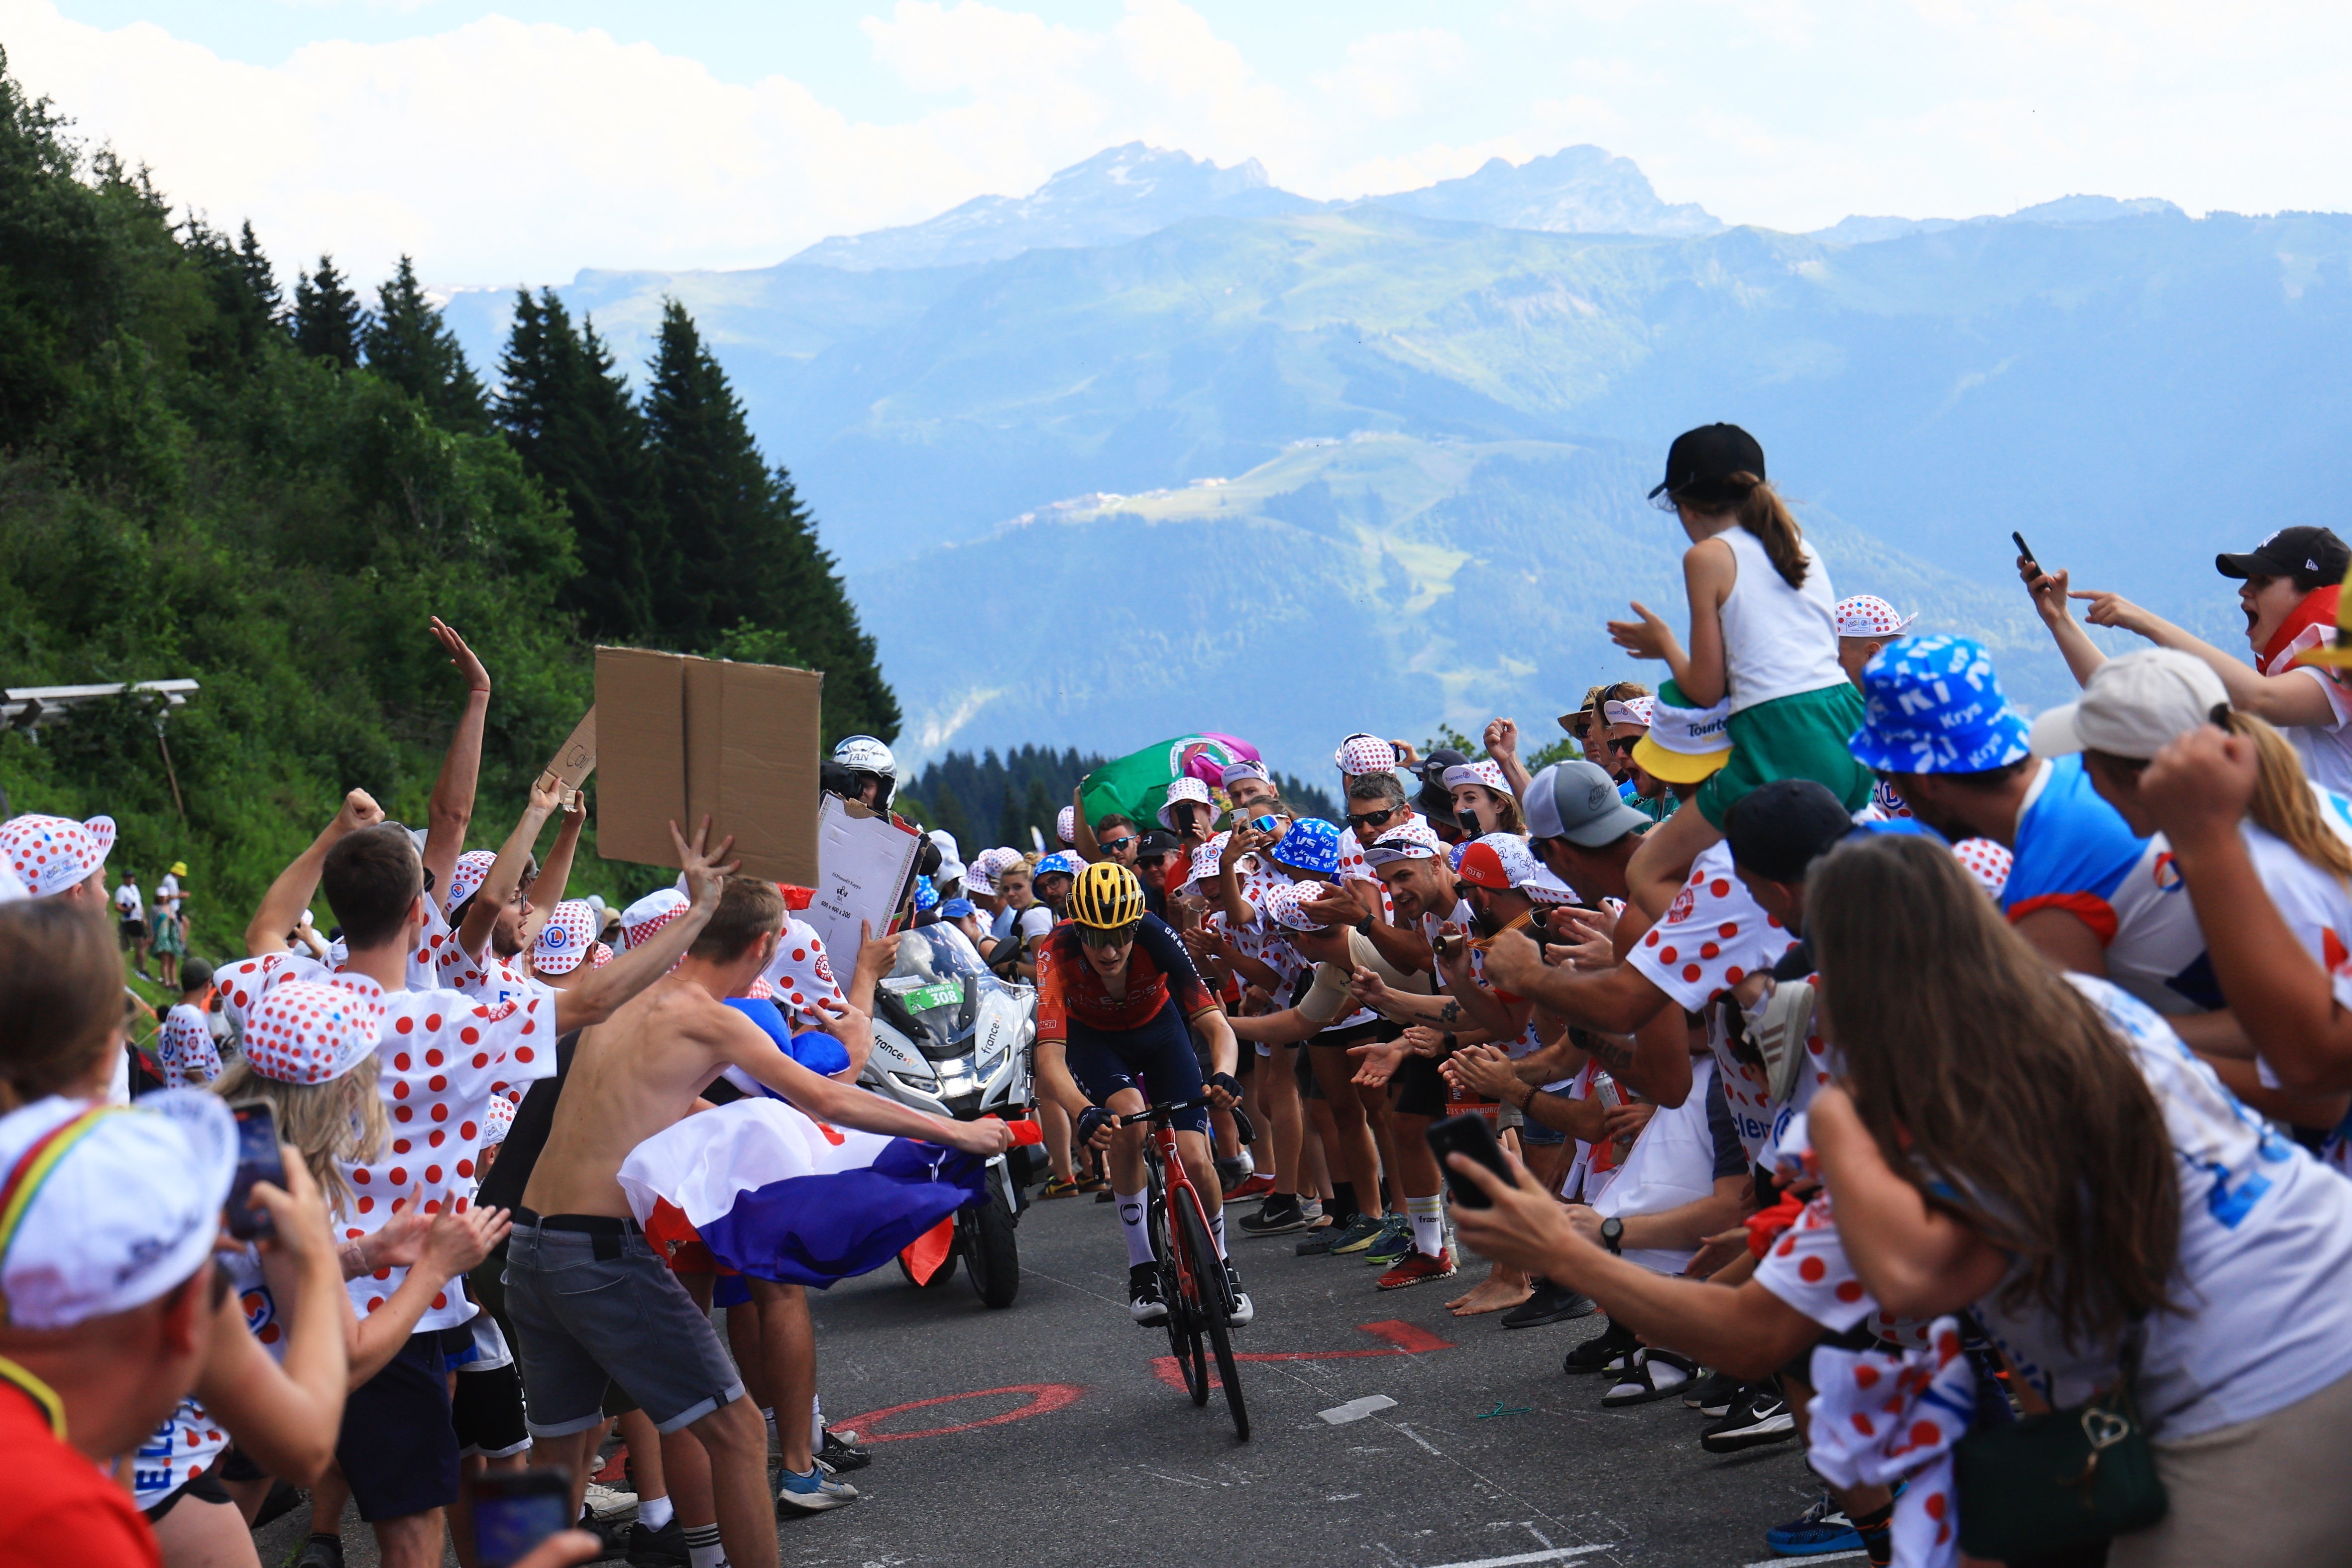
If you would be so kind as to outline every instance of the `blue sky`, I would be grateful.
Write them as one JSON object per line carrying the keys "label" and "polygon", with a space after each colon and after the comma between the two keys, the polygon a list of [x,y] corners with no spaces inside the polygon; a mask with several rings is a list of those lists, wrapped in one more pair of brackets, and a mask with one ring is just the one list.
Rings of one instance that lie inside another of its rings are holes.
{"label": "blue sky", "polygon": [[365,279],[411,251],[426,277],[450,284],[562,280],[582,267],[737,268],[771,263],[826,235],[918,220],[982,192],[1018,193],[1107,145],[1139,139],[1227,163],[1256,156],[1278,184],[1320,198],[1392,191],[1587,142],[1633,158],[1669,201],[1697,201],[1726,220],[1803,230],[1855,212],[1966,216],[2084,192],[2168,197],[2191,209],[2352,208],[2352,8],[2337,4],[2213,6],[2170,0],[1523,0],[1444,8],[1373,0],[1087,0],[987,5],[959,0],[639,5],[581,0],[0,0],[0,37],[20,78],[218,222],[251,217],[281,260],[332,249]]}

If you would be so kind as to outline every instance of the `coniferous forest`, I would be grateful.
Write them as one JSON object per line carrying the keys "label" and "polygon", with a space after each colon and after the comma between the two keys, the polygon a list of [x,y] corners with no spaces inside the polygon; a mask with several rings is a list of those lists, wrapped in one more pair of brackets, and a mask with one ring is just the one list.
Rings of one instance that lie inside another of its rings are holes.
{"label": "coniferous forest", "polygon": [[[495,682],[472,842],[496,845],[533,776],[593,699],[590,648],[599,641],[800,665],[825,671],[824,731],[896,738],[899,710],[788,474],[758,450],[728,381],[685,310],[671,304],[642,385],[630,384],[586,317],[574,321],[553,291],[520,296],[501,363],[488,375],[468,364],[404,257],[392,278],[367,290],[322,256],[287,289],[255,230],[175,208],[143,170],[81,145],[45,103],[27,100],[0,58],[0,684],[10,688],[194,678],[202,690],[177,710],[135,695],[79,706],[63,721],[0,733],[0,780],[10,810],[114,816],[121,832],[109,871],[131,868],[147,889],[173,860],[188,861],[196,952],[233,952],[242,915],[352,786],[371,789],[394,818],[419,825],[462,689],[426,631],[436,614],[467,636]],[[572,890],[626,897],[655,878],[583,855]]]}

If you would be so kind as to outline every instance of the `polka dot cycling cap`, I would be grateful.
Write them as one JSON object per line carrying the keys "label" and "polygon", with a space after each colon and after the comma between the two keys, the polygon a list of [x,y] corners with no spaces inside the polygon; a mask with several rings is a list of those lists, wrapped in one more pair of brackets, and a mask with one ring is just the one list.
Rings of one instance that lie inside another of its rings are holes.
{"label": "polka dot cycling cap", "polygon": [[[1188,879],[1188,882],[1206,882],[1214,880],[1219,875],[1223,850],[1230,836],[1230,832],[1221,832],[1195,850],[1192,855]],[[1250,858],[1244,857],[1242,863],[1245,868]]]}
{"label": "polka dot cycling cap", "polygon": [[287,980],[268,989],[243,1020],[242,1048],[256,1073],[276,1081],[311,1086],[339,1079],[375,1051],[386,1008],[376,983],[363,976],[341,974],[328,980]]}
{"label": "polka dot cycling cap", "polygon": [[2011,850],[1993,840],[1982,837],[1971,837],[1959,840],[1952,846],[1954,856],[1992,899],[2000,900],[2014,863]]}
{"label": "polka dot cycling cap", "polygon": [[1443,783],[1448,790],[1467,784],[1478,784],[1498,794],[1509,794],[1507,783],[1498,764],[1490,760],[1446,767],[1442,776]]}
{"label": "polka dot cycling cap", "polygon": [[458,858],[450,877],[444,906],[445,910],[454,909],[472,896],[487,879],[496,860],[495,852],[484,848],[465,852]]}
{"label": "polka dot cycling cap", "polygon": [[583,900],[559,901],[542,928],[533,949],[532,964],[539,973],[568,974],[588,958],[597,935],[598,922],[594,913]]}
{"label": "polka dot cycling cap", "polygon": [[1358,732],[1348,737],[1338,749],[1335,759],[1339,771],[1350,777],[1391,771],[1396,765],[1396,752],[1388,742],[1366,732]]}
{"label": "polka dot cycling cap", "polygon": [[1265,913],[1287,929],[1303,931],[1321,931],[1328,928],[1306,910],[1305,905],[1310,899],[1321,896],[1330,889],[1318,883],[1285,883],[1270,886],[1265,892],[1261,906]]}
{"label": "polka dot cycling cap", "polygon": [[99,816],[85,822],[42,815],[26,815],[0,824],[0,856],[34,897],[46,897],[64,892],[86,880],[102,867],[114,838],[115,827],[111,817]]}
{"label": "polka dot cycling cap", "polygon": [[1074,847],[1076,842],[1076,818],[1074,806],[1065,805],[1060,809],[1056,818],[1056,831],[1059,841],[1062,845]]}
{"label": "polka dot cycling cap", "polygon": [[1879,652],[1861,672],[1866,721],[1848,743],[1852,754],[1870,769],[1890,773],[1978,773],[2002,766],[2029,756],[2028,725],[2009,705],[1987,650],[1972,639],[1939,635],[1905,639]]}
{"label": "polka dot cycling cap", "polygon": [[649,894],[628,906],[622,911],[621,925],[624,946],[635,949],[690,907],[689,900],[673,889],[663,889]]}
{"label": "polka dot cycling cap", "polygon": [[1835,607],[1834,616],[1837,635],[1841,637],[1891,637],[1904,635],[1916,621],[1916,616],[1903,616],[1890,603],[1875,595],[1857,595],[1840,601]]}
{"label": "polka dot cycling cap", "polygon": [[485,1150],[503,1143],[509,1133],[516,1108],[503,1094],[492,1094],[485,1104],[480,1145]]}
{"label": "polka dot cycling cap", "polygon": [[1656,701],[1654,697],[1646,695],[1625,701],[1608,700],[1604,705],[1604,721],[1610,724],[1628,723],[1646,727],[1651,726]]}

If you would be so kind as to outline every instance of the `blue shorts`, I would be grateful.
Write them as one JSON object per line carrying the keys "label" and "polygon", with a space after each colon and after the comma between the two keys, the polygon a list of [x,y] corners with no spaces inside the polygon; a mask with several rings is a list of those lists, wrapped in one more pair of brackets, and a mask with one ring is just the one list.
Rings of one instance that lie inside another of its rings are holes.
{"label": "blue shorts", "polygon": [[[1148,1103],[1198,1099],[1205,1088],[1200,1063],[1193,1051],[1192,1031],[1171,1001],[1140,1026],[1129,1030],[1101,1031],[1072,1017],[1066,1025],[1066,1059],[1072,1077],[1093,1102],[1102,1105],[1121,1089],[1134,1088],[1144,1093]],[[1204,1107],[1174,1117],[1174,1127],[1207,1135],[1210,1122]]]}

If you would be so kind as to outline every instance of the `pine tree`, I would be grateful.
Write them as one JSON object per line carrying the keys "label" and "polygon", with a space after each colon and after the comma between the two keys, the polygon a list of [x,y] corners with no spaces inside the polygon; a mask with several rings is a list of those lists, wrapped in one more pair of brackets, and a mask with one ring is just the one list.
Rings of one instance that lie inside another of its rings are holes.
{"label": "pine tree", "polygon": [[871,638],[861,630],[829,556],[817,543],[812,519],[800,502],[786,469],[767,468],[722,368],[702,343],[692,319],[676,300],[666,305],[645,411],[658,489],[677,566],[676,593],[659,604],[664,622],[701,647],[744,626],[779,629],[827,678],[824,726],[826,741],[858,731],[895,739],[900,717],[895,697],[882,679]]}
{"label": "pine tree", "polygon": [[299,273],[291,325],[295,346],[307,356],[330,358],[344,369],[354,368],[360,362],[362,333],[367,324],[366,313],[329,256],[322,254],[317,273]]}
{"label": "pine tree", "polygon": [[536,299],[519,289],[515,314],[499,367],[503,384],[495,416],[528,467],[568,506],[583,571],[566,588],[563,607],[579,617],[583,631],[592,637],[687,648],[667,633],[656,611],[657,584],[667,580],[668,536],[654,486],[643,421],[609,353],[587,321],[576,331],[560,298],[550,289]]}
{"label": "pine tree", "polygon": [[486,434],[490,426],[483,392],[457,339],[419,286],[410,257],[402,255],[394,279],[380,287],[378,310],[362,331],[368,368],[418,398],[443,428]]}

